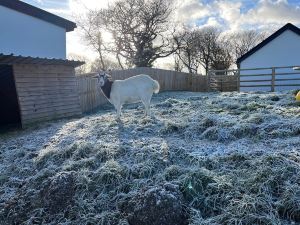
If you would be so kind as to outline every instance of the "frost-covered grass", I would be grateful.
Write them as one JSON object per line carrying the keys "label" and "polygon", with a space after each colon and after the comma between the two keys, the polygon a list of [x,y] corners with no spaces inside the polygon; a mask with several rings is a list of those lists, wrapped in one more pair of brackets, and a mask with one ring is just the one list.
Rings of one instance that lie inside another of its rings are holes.
{"label": "frost-covered grass", "polygon": [[300,106],[296,103],[292,92],[270,93],[209,93],[167,92],[154,96],[152,103],[153,118],[143,118],[143,107],[139,104],[125,107],[120,124],[115,121],[115,113],[109,105],[98,112],[79,119],[69,119],[41,124],[37,127],[0,135],[0,224],[49,224],[162,225],[239,224],[300,224]]}

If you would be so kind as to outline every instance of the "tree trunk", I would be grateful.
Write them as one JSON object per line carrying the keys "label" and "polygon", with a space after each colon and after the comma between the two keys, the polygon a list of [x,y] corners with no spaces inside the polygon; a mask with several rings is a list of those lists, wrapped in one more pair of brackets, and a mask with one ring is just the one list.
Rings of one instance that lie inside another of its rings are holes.
{"label": "tree trunk", "polygon": [[118,52],[116,55],[116,56],[118,63],[122,70],[124,69],[124,68],[121,62],[120,57]]}
{"label": "tree trunk", "polygon": [[104,61],[102,51],[100,47],[98,50],[101,66],[102,68],[100,69],[105,70],[106,70]]}

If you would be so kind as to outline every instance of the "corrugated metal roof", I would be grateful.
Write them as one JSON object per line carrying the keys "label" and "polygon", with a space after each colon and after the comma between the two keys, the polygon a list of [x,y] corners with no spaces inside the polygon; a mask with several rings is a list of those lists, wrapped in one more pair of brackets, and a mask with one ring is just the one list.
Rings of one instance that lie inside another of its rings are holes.
{"label": "corrugated metal roof", "polygon": [[20,56],[16,56],[12,54],[8,55],[0,54],[0,64],[6,64],[10,65],[17,64],[30,64],[49,65],[64,65],[71,66],[75,67],[83,65],[86,62],[70,60],[58,59],[53,58],[51,59],[47,58],[31,57],[29,56],[27,57],[19,55]]}
{"label": "corrugated metal roof", "polygon": [[28,15],[45,21],[56,25],[60,27],[65,28],[67,32],[72,31],[76,28],[76,24],[74,22],[70,21],[58,16],[41,9],[33,6],[24,2],[17,0],[0,0],[0,5],[17,11]]}

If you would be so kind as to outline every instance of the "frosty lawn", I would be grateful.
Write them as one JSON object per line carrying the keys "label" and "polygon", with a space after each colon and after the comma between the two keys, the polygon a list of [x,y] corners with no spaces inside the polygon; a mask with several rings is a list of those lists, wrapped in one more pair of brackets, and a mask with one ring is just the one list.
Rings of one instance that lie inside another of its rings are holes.
{"label": "frosty lawn", "polygon": [[139,225],[262,224],[296,224],[300,222],[300,108],[295,102],[292,92],[276,93],[208,93],[166,92],[154,97],[152,101],[152,111],[154,118],[143,118],[144,108],[140,105],[129,106],[123,110],[122,123],[116,123],[114,110],[109,106],[83,118],[58,121],[41,125],[37,128],[0,135],[0,224],[68,224]]}

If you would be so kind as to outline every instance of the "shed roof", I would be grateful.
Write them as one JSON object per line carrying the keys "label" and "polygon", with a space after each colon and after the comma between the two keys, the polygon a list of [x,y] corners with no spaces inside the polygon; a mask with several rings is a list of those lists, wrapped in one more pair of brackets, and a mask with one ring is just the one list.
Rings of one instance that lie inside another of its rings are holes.
{"label": "shed roof", "polygon": [[72,31],[76,28],[76,24],[74,22],[70,21],[58,16],[41,9],[21,1],[17,0],[0,0],[0,5],[11,9],[22,13],[36,18],[40,19],[58,26],[66,29],[67,32]]}
{"label": "shed roof", "polygon": [[237,60],[238,65],[240,63],[247,58],[260,49],[266,45],[280,35],[287,30],[293,31],[295,33],[299,35],[300,35],[300,29],[294,25],[290,23],[287,23],[286,25],[281,28],[264,40],[256,46],[243,55],[239,58]]}
{"label": "shed roof", "polygon": [[53,59],[46,58],[32,57],[28,56],[28,57],[21,56],[17,56],[13,55],[14,54],[8,55],[0,54],[0,65],[3,64],[13,65],[14,64],[29,64],[48,65],[65,65],[75,67],[79,66],[84,64],[86,62],[70,60],[59,59],[51,58]]}

